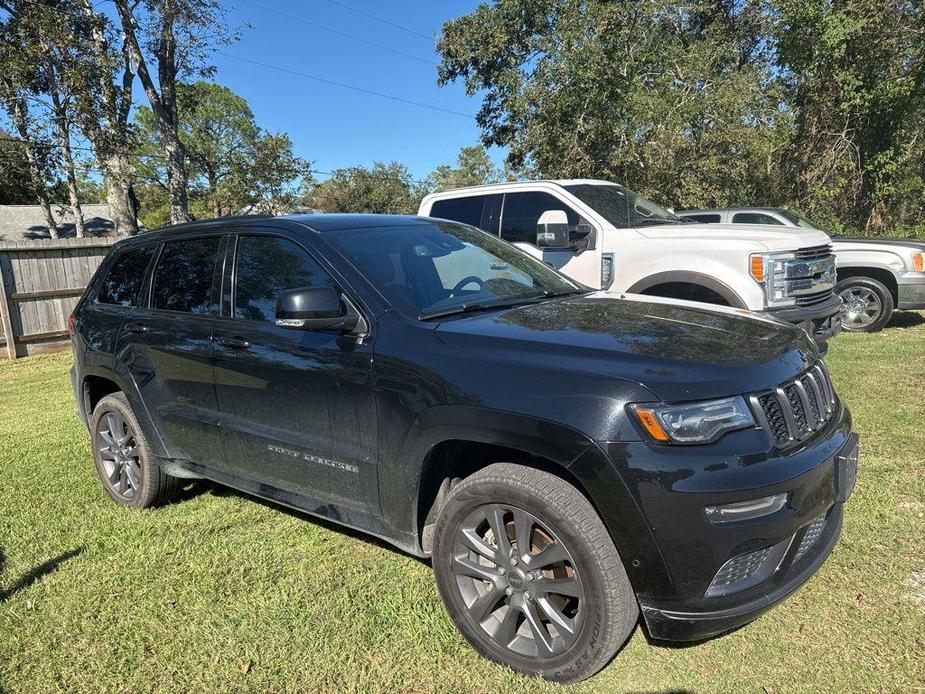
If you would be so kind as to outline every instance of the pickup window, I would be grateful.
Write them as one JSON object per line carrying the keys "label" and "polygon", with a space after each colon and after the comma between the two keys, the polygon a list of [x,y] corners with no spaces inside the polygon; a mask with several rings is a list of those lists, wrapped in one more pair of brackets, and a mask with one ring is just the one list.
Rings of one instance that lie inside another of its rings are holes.
{"label": "pickup window", "polygon": [[569,226],[579,225],[580,215],[563,202],[549,193],[537,191],[535,192],[509,193],[505,195],[501,224],[501,237],[510,242],[522,242],[536,245],[537,224],[541,215],[545,212],[551,210],[561,210],[566,212]]}

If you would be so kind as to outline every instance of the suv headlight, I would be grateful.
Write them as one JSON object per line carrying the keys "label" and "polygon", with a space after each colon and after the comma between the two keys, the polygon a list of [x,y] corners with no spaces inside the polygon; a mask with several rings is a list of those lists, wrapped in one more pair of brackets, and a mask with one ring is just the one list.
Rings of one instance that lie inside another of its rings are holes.
{"label": "suv headlight", "polygon": [[750,274],[763,287],[766,306],[771,307],[790,306],[795,305],[795,298],[787,296],[787,262],[795,259],[795,253],[776,253],[772,254],[754,254],[750,256]]}
{"label": "suv headlight", "polygon": [[664,405],[634,404],[630,406],[643,428],[654,442],[661,443],[673,443],[688,444],[709,443],[716,440],[729,431],[755,426],[755,421],[744,399],[739,396],[729,398],[679,405]]}

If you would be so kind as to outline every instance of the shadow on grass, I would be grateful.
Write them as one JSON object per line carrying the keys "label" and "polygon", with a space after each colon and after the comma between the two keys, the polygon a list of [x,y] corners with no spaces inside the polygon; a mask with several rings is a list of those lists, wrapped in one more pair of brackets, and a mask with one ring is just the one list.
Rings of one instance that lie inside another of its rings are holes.
{"label": "shadow on grass", "polygon": [[886,328],[887,330],[891,328],[907,328],[916,327],[925,323],[925,314],[913,311],[900,311],[894,313]]}
{"label": "shadow on grass", "polygon": [[[0,588],[0,603],[4,602],[17,593],[26,589],[43,577],[55,571],[60,564],[82,553],[84,548],[80,547],[63,553],[40,564],[29,571],[17,580],[7,589]],[[0,573],[5,565],[5,556],[1,547],[0,550]]]}

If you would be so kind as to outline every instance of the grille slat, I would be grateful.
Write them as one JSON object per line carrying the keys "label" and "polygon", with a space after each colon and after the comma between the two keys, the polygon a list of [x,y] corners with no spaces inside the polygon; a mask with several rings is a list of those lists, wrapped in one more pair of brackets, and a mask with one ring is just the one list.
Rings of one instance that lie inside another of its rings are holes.
{"label": "grille slat", "polygon": [[787,448],[808,438],[827,423],[835,410],[835,394],[823,362],[817,362],[810,369],[794,379],[782,384],[772,391],[753,395],[748,398],[760,424],[764,427],[779,448]]}
{"label": "grille slat", "polygon": [[832,254],[832,246],[829,244],[803,248],[795,251],[795,257],[802,260],[808,260],[822,258],[826,257]]}

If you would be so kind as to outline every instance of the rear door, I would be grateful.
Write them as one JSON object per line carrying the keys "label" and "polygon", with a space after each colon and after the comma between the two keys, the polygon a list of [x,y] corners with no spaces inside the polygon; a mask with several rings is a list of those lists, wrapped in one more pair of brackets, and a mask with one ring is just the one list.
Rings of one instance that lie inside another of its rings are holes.
{"label": "rear door", "polygon": [[229,252],[225,316],[215,328],[216,389],[225,437],[224,471],[232,476],[257,481],[323,502],[366,511],[378,509],[376,441],[377,421],[370,380],[372,352],[371,341],[333,331],[315,331],[277,327],[274,311],[279,294],[288,289],[324,285],[339,287],[330,270],[298,240],[279,230],[249,230],[242,230]]}
{"label": "rear door", "polygon": [[221,452],[217,402],[214,389],[211,340],[213,325],[219,314],[219,291],[225,239],[222,235],[168,240],[162,244],[150,279],[148,295],[144,307],[133,310],[123,321],[116,358],[129,372],[141,395],[145,406],[166,443],[171,456],[209,465],[218,464]]}

